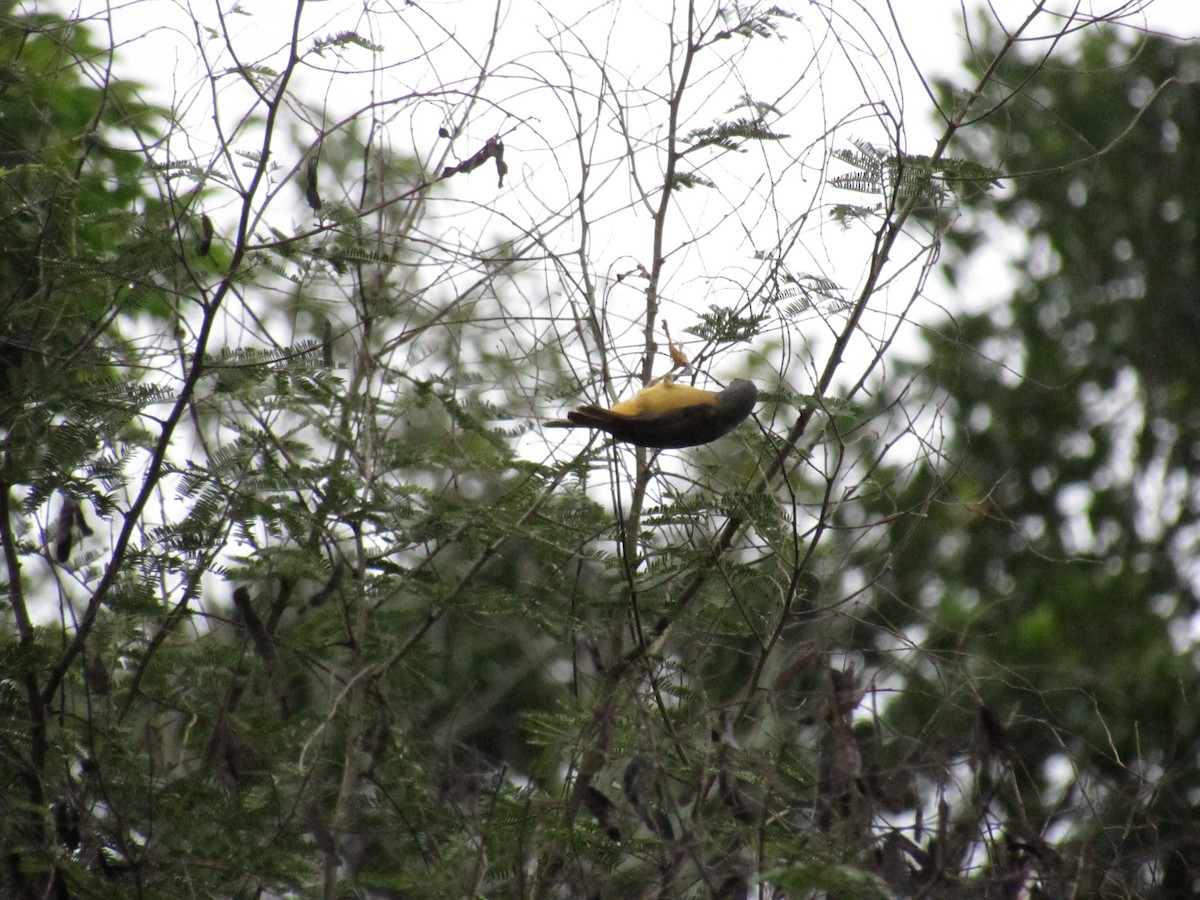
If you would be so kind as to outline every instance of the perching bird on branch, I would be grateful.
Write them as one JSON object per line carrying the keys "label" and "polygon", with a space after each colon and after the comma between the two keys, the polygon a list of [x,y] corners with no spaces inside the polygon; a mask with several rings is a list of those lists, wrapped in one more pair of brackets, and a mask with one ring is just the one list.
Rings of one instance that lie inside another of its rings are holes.
{"label": "perching bird on branch", "polygon": [[670,449],[694,446],[710,442],[724,435],[749,416],[757,400],[757,388],[750,380],[736,379],[722,392],[712,392],[674,383],[669,377],[644,388],[632,398],[618,403],[610,409],[589,405],[570,411],[566,420],[553,420],[546,423],[547,427],[590,428],[605,431],[618,441],[650,448]]}

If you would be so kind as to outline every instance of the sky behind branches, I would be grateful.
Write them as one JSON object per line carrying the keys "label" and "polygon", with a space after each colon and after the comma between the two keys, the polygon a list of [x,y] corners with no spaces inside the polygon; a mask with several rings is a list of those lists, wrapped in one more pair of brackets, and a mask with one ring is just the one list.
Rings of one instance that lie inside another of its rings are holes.
{"label": "sky behind branches", "polygon": [[[492,134],[503,133],[513,167],[504,187],[487,205],[495,216],[481,226],[500,235],[569,211],[579,178],[566,155],[571,119],[597,112],[587,104],[604,92],[662,86],[669,41],[668,23],[658,4],[510,2],[497,6],[463,2],[404,4],[322,0],[304,5],[300,46],[352,29],[382,49],[377,53],[351,45],[326,50],[302,67],[293,89],[306,108],[293,110],[300,144],[372,102],[394,152],[417,155],[432,172],[439,163],[465,160]],[[939,130],[921,76],[957,76],[968,38],[979,37],[975,13],[964,14],[964,5],[950,0],[913,4],[870,1],[851,5],[794,5],[800,21],[785,24],[784,40],[756,40],[725,69],[713,66],[685,99],[698,119],[719,117],[746,94],[761,102],[778,102],[783,115],[773,127],[790,136],[781,157],[755,151],[728,163],[732,175],[748,184],[776,181],[776,191],[756,189],[762,205],[741,209],[731,229],[719,229],[729,211],[701,196],[683,198],[694,247],[672,264],[680,297],[745,291],[752,279],[753,255],[779,237],[768,233],[781,200],[801,210],[821,179],[839,170],[824,169],[827,153],[856,139],[884,145],[895,140],[913,154],[929,153]],[[213,97],[227,114],[254,99],[231,69],[237,64],[282,70],[293,6],[268,0],[219,5],[243,12],[217,17],[215,4],[132,2],[110,6],[118,72],[145,82],[152,99],[176,110],[185,123],[188,146],[171,146],[172,155],[202,159],[218,152],[221,138],[211,131]],[[820,214],[806,224],[806,264],[852,291],[862,276],[863,245],[870,235],[842,232]],[[593,238],[593,266],[623,272],[624,260],[644,256],[648,225],[622,184],[612,183],[611,226]],[[1200,8],[1187,0],[1152,0],[1128,22],[1185,38],[1200,35]],[[593,136],[615,168],[630,150],[603,120]],[[640,114],[651,128],[663,105],[641,103],[649,94],[627,93],[633,134]],[[430,99],[397,119],[388,117],[390,100],[423,91]],[[448,187],[473,194],[493,187],[482,172]],[[477,91],[486,98],[467,121],[454,121],[465,96]],[[1016,26],[1033,4],[1009,3],[999,7],[1005,22]],[[298,222],[309,217],[299,190],[287,196]],[[104,19],[98,5],[84,3],[78,14]],[[448,124],[459,128],[450,146],[437,133]],[[563,106],[566,89],[572,87],[578,109]],[[282,172],[293,172],[299,161],[278,159]],[[787,159],[804,161],[799,171],[784,171]],[[1088,14],[1120,6],[1091,3]],[[227,39],[239,55],[235,61],[224,49]]]}
{"label": "sky behind branches", "polygon": [[[510,170],[501,187],[490,165],[441,183],[430,200],[421,233],[431,247],[462,253],[464,235],[484,249],[536,234],[522,246],[532,259],[546,252],[557,262],[538,267],[545,307],[529,298],[530,312],[568,321],[580,227],[576,213],[584,190],[588,207],[587,264],[599,276],[606,320],[624,377],[618,391],[632,389],[642,345],[643,282],[626,276],[648,260],[653,221],[639,193],[661,182],[662,146],[630,144],[629,137],[661,135],[672,31],[677,41],[685,7],[626,3],[357,3],[309,0],[299,24],[300,51],[352,30],[378,50],[347,43],[307,55],[292,84],[287,123],[298,149],[291,159],[275,150],[274,199],[266,224],[285,233],[317,225],[302,196],[303,150],[353,116],[372,123],[378,142],[398,157],[415,156],[428,174],[467,159],[495,135],[503,138]],[[678,190],[665,244],[670,253],[660,285],[664,316],[679,339],[709,305],[734,307],[751,295],[769,299],[762,256],[784,246],[787,273],[829,279],[843,300],[853,300],[867,277],[874,229],[861,225],[843,229],[828,215],[833,204],[862,202],[861,196],[827,187],[828,179],[848,170],[830,155],[861,141],[918,155],[930,154],[940,130],[923,78],[962,77],[961,60],[979,36],[978,15],[949,0],[916,4],[868,1],[858,4],[795,4],[798,21],[783,23],[780,40],[729,40],[716,44],[683,100],[684,129],[746,114],[737,104],[745,96],[778,110],[769,125],[787,139],[759,144],[716,161],[719,189]],[[110,8],[118,73],[144,82],[151,99],[173,109],[184,125],[155,157],[238,171],[223,147],[242,154],[255,152],[258,128],[248,121],[259,99],[236,68],[283,71],[295,6],[265,0],[229,5],[152,3],[134,1]],[[869,361],[886,339],[905,346],[905,329],[999,300],[1008,292],[1007,263],[1030,250],[1017,229],[996,233],[993,250],[953,296],[918,264],[932,235],[919,235],[896,251],[897,272],[879,291],[849,353]],[[816,308],[798,318],[783,318],[771,361],[797,390],[805,392],[842,321],[838,313]],[[1115,0],[1085,10],[1125,13],[1129,27],[1147,27],[1184,38],[1200,34],[1200,8],[1187,0],[1162,0],[1122,6]],[[207,208],[220,232],[233,228],[234,197]],[[723,381],[746,369],[740,353],[711,365],[711,375]],[[440,273],[447,289],[469,290],[476,273],[454,273],[449,258]],[[1033,4],[993,4],[1007,27],[1018,26]],[[355,185],[322,181],[325,198],[354,200]],[[1032,36],[1060,31],[1062,18],[1044,12]],[[85,4],[80,13],[102,23],[106,14]],[[855,381],[865,362],[844,368],[846,380]],[[1069,53],[1070,37],[1055,52]]]}

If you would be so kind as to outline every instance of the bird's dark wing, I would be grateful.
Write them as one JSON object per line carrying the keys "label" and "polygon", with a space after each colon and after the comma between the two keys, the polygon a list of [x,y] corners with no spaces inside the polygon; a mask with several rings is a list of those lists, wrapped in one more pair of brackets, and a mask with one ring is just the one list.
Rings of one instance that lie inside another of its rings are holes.
{"label": "bird's dark wing", "polygon": [[712,404],[699,404],[658,413],[635,416],[624,416],[594,407],[587,407],[568,413],[568,418],[572,423],[605,431],[619,441],[649,448],[670,449],[697,446],[717,439],[736,426],[739,420],[729,421],[721,416],[719,408]]}
{"label": "bird's dark wing", "polygon": [[695,404],[661,412],[632,416],[619,414],[595,405],[581,407],[566,414],[568,423],[552,422],[547,424],[559,427],[564,424],[603,430],[619,441],[649,448],[671,449],[695,446],[713,441],[730,431],[750,414],[757,399],[757,390],[751,381],[740,379],[732,382],[726,390],[717,395],[714,403]]}

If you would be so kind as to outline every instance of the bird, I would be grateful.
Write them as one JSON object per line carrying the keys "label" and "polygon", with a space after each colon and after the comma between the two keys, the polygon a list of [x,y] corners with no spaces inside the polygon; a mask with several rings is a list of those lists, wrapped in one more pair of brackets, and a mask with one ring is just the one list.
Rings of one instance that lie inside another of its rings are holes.
{"label": "bird", "polygon": [[673,449],[696,446],[713,441],[727,433],[750,415],[757,400],[757,387],[747,379],[734,379],[723,391],[714,392],[678,384],[669,376],[642,389],[634,396],[607,409],[594,405],[585,405],[569,412],[566,420],[550,420],[546,427],[597,429],[608,433],[617,441],[648,448]]}

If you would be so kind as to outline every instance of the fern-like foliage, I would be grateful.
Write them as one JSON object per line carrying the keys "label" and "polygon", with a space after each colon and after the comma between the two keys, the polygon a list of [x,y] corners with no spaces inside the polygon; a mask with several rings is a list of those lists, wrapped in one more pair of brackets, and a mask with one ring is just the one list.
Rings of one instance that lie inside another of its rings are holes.
{"label": "fern-like foliage", "polygon": [[830,217],[844,230],[849,229],[854,223],[866,221],[882,209],[882,203],[869,206],[850,204],[834,204],[830,209]]}
{"label": "fern-like foliage", "polygon": [[840,285],[824,276],[805,273],[784,278],[788,285],[779,289],[772,298],[784,316],[791,320],[816,309],[826,312],[837,312],[846,307],[847,301]]}
{"label": "fern-like foliage", "polygon": [[[925,207],[939,206],[951,192],[961,195],[968,185],[984,189],[998,183],[998,172],[974,161],[944,158],[935,161],[926,156],[894,153],[861,140],[854,140],[854,149],[840,148],[833,152],[835,157],[858,171],[832,177],[829,184],[846,190],[884,197],[886,202],[911,203]],[[843,210],[838,220],[844,220],[853,213]]]}
{"label": "fern-like foliage", "polygon": [[748,342],[759,333],[765,320],[763,315],[744,315],[729,307],[712,305],[707,311],[700,314],[700,322],[688,328],[689,332],[707,341],[711,341],[719,345]]}
{"label": "fern-like foliage", "polygon": [[311,46],[311,51],[323,57],[325,49],[330,48],[340,49],[347,46],[356,46],[370,51],[374,53],[383,53],[384,47],[363,37],[355,31],[346,30],[319,38],[314,40]]}
{"label": "fern-like foliage", "polygon": [[799,16],[776,5],[760,12],[736,2],[732,6],[721,11],[722,16],[730,23],[729,27],[717,33],[713,39],[727,39],[736,35],[745,38],[783,38],[780,26],[783,21],[799,21]]}
{"label": "fern-like foliage", "polygon": [[731,121],[694,130],[687,134],[684,139],[688,146],[684,153],[691,153],[708,146],[716,146],[730,151],[744,152],[744,143],[751,141],[776,141],[786,139],[789,135],[776,133],[769,128],[761,118],[742,117]]}
{"label": "fern-like foliage", "polygon": [[726,112],[731,113],[741,109],[750,109],[757,120],[764,120],[769,116],[779,116],[780,110],[774,104],[756,100],[749,94],[743,94],[739,101],[728,108]]}
{"label": "fern-like foliage", "polygon": [[676,173],[671,185],[672,190],[682,190],[700,187],[711,188],[715,187],[715,183],[696,172],[690,172]]}

